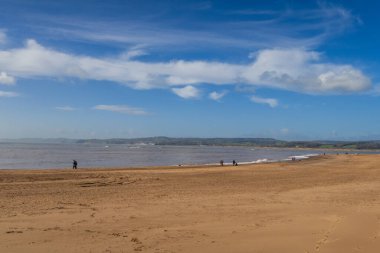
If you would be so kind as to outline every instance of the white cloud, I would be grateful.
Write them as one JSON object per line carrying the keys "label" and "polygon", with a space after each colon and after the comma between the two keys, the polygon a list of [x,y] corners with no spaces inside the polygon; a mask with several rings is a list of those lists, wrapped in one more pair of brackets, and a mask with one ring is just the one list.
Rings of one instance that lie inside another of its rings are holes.
{"label": "white cloud", "polygon": [[[241,65],[210,61],[192,61],[146,62],[120,58],[100,58],[69,54],[44,47],[33,40],[28,40],[25,47],[0,51],[0,69],[17,77],[31,78],[29,77],[77,78],[121,83],[135,89],[168,88],[183,85],[189,85],[184,88],[173,88],[172,91],[178,95],[185,98],[199,97],[199,92],[194,86],[200,84],[225,85],[250,85],[254,87],[270,87],[303,93],[322,94],[359,92],[370,89],[371,81],[360,70],[350,65],[341,65],[322,62],[320,53],[301,49],[270,49],[258,51],[256,58],[249,64]],[[8,77],[8,73],[2,76]]]}
{"label": "white cloud", "polygon": [[209,95],[209,98],[216,101],[220,101],[227,93],[227,91],[218,92],[214,91],[215,92],[211,92]]}
{"label": "white cloud", "polygon": [[191,99],[198,98],[200,95],[200,91],[196,88],[190,85],[189,85],[182,88],[172,88],[172,91],[177,95],[185,99]]}
{"label": "white cloud", "polygon": [[102,110],[120,113],[134,115],[144,115],[148,113],[144,110],[140,108],[136,108],[125,105],[97,105],[92,108],[98,110]]}
{"label": "white cloud", "polygon": [[43,47],[34,40],[28,40],[24,48],[0,51],[0,69],[3,69],[17,76],[26,77],[70,77],[95,80],[103,80],[121,83],[137,89],[147,89],[181,85],[185,84],[208,83],[222,84],[227,81],[232,82],[236,75],[236,69],[241,67],[232,65],[220,63],[211,63],[199,61],[192,62],[178,61],[159,63],[147,63],[139,61],[125,60],[118,57],[114,58],[98,58],[86,56],[78,56],[64,53]]}
{"label": "white cloud", "polygon": [[78,110],[76,108],[69,106],[63,106],[59,107],[55,107],[55,109],[62,111],[73,111]]}
{"label": "white cloud", "polygon": [[15,78],[11,76],[10,76],[5,72],[0,72],[0,84],[9,85],[11,85],[15,83]]}
{"label": "white cloud", "polygon": [[0,91],[0,97],[15,97],[19,96],[19,94],[14,92]]}
{"label": "white cloud", "polygon": [[264,104],[268,105],[273,108],[278,106],[278,104],[279,104],[277,100],[272,98],[263,98],[256,96],[251,96],[251,101],[256,102],[254,103]]}
{"label": "white cloud", "polygon": [[334,93],[357,92],[369,89],[371,85],[370,79],[363,74],[360,70],[355,68],[350,65],[340,65],[328,63],[322,63],[320,60],[320,53],[313,51],[306,51],[302,49],[272,49],[270,50],[263,50],[259,52],[253,64],[244,71],[243,76],[249,83],[258,85],[283,89],[306,93]]}

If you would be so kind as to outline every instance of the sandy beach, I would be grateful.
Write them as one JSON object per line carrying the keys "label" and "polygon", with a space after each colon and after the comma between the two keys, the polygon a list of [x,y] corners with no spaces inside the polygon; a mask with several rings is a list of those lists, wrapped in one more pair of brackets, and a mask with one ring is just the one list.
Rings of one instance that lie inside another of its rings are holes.
{"label": "sandy beach", "polygon": [[183,167],[132,169],[27,170],[0,170],[0,252],[192,252],[258,252],[320,253],[380,252],[380,155],[327,155],[301,161],[239,166],[195,167],[187,168]]}

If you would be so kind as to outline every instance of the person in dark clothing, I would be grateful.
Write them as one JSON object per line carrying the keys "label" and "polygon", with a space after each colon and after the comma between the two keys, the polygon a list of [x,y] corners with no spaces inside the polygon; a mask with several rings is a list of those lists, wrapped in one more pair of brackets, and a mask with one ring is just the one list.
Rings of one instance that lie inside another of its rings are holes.
{"label": "person in dark clothing", "polygon": [[232,162],[233,166],[238,166],[238,164],[234,159]]}
{"label": "person in dark clothing", "polygon": [[77,166],[78,164],[76,160],[73,160],[73,169],[77,169]]}
{"label": "person in dark clothing", "polygon": [[224,165],[224,161],[222,160],[220,160],[220,165],[223,166]]}

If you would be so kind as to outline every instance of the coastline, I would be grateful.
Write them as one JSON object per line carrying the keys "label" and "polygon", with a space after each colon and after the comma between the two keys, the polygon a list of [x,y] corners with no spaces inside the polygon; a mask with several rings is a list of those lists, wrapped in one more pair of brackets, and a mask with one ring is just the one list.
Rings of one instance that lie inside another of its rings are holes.
{"label": "coastline", "polygon": [[72,160],[78,160],[80,168],[87,167],[91,168],[98,167],[133,167],[186,165],[197,166],[218,164],[221,159],[226,163],[230,163],[234,160],[241,164],[279,161],[295,157],[303,158],[311,154],[361,153],[380,153],[377,151],[365,151],[357,150],[353,151],[345,150],[345,151],[314,149],[280,148],[258,148],[230,146],[231,147],[219,146],[153,146],[149,145],[145,146],[115,145],[105,146],[101,145],[53,144],[19,144],[15,145],[0,145],[0,169],[44,169],[55,168],[60,169],[72,167]]}
{"label": "coastline", "polygon": [[180,164],[176,165],[148,166],[124,166],[96,167],[80,167],[76,170],[74,170],[70,167],[64,168],[42,168],[38,169],[24,168],[20,168],[4,169],[0,168],[0,172],[3,171],[11,171],[24,172],[28,171],[32,172],[51,171],[76,171],[80,170],[89,171],[93,170],[95,171],[110,170],[108,171],[123,170],[160,170],[164,169],[187,168],[193,169],[202,168],[215,168],[232,167],[245,166],[263,164],[267,164],[284,163],[291,162],[300,161],[308,159],[315,159],[319,157],[324,157],[320,154],[307,154],[309,155],[297,156],[293,156],[297,160],[292,161],[291,157],[279,160],[259,159],[255,161],[245,162],[239,162],[237,166],[233,166],[233,164],[228,162],[222,166],[218,163],[194,164]]}
{"label": "coastline", "polygon": [[275,149],[273,150],[279,149],[298,150],[310,150],[325,151],[329,151],[346,152],[344,151],[351,152],[380,152],[380,149],[362,149],[336,148],[316,148],[298,147],[271,147],[267,146],[269,147],[257,147],[257,149]]}

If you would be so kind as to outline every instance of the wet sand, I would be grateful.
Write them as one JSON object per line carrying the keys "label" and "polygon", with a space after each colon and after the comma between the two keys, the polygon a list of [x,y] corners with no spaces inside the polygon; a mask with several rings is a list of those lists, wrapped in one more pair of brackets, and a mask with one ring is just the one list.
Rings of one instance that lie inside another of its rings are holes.
{"label": "wet sand", "polygon": [[269,252],[273,253],[340,252],[380,252],[380,155],[328,155],[302,161],[238,166],[178,168],[116,169],[40,170],[0,170],[0,252],[167,252],[235,252]]}

